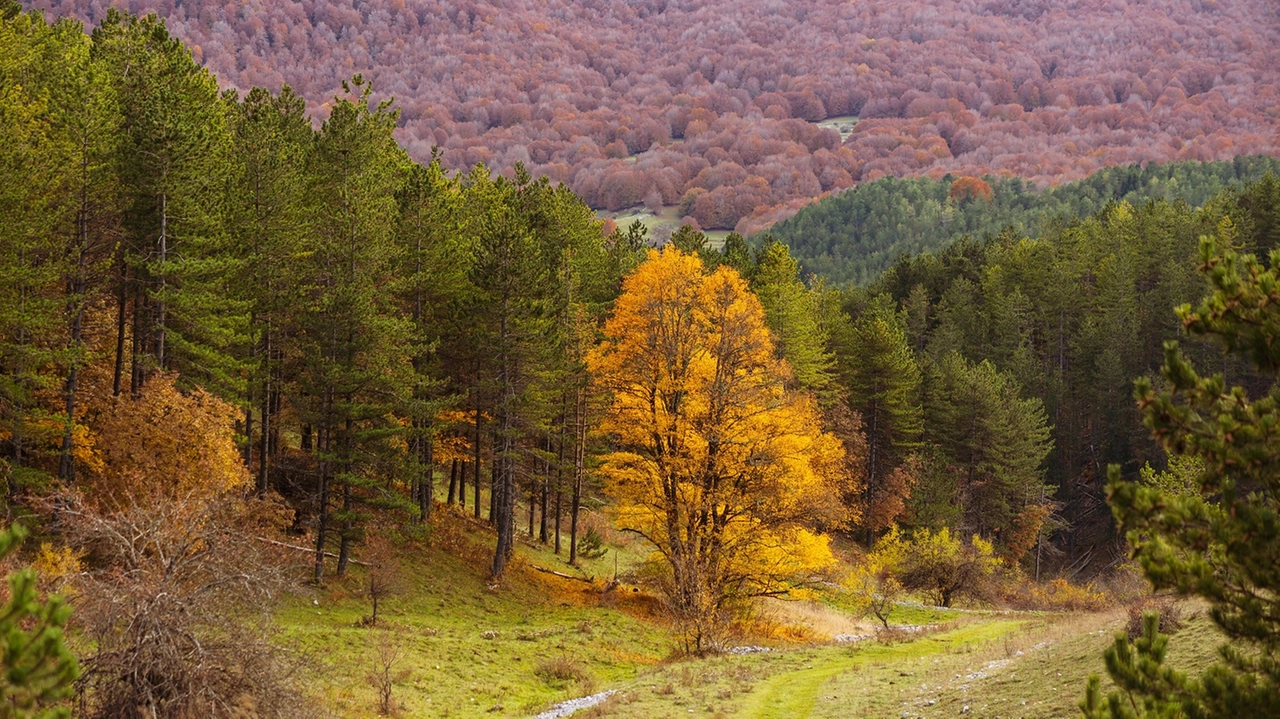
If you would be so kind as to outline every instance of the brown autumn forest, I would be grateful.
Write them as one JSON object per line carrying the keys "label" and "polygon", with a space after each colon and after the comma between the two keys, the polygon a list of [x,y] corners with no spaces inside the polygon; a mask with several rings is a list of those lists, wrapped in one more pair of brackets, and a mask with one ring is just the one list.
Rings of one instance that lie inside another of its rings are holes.
{"label": "brown autumn forest", "polygon": [[313,117],[322,120],[341,81],[359,72],[371,78],[378,97],[394,97],[401,110],[398,140],[421,162],[438,146],[446,169],[463,170],[481,162],[507,174],[518,163],[569,186],[595,209],[677,207],[704,227],[756,232],[819,196],[884,176],[1017,175],[1043,185],[1081,178],[1104,166],[1149,161],[1204,160],[1280,152],[1280,31],[1274,4],[1239,0],[1076,1],[1016,0],[913,2],[578,0],[472,2],[440,0],[303,1],[41,0],[23,5],[97,22],[109,7],[157,13],[227,87],[279,89],[286,82],[305,97]]}

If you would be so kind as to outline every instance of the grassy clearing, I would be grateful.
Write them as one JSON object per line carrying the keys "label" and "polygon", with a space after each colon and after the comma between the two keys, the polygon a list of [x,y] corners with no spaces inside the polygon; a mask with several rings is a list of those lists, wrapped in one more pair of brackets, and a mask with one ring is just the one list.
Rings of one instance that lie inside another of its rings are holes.
{"label": "grassy clearing", "polygon": [[[588,513],[582,522],[602,535],[609,551],[571,568],[548,547],[522,540],[505,584],[495,587],[486,582],[493,536],[488,527],[454,510],[443,510],[429,538],[400,542],[403,582],[396,595],[384,601],[378,629],[362,626],[370,610],[361,569],[321,589],[305,589],[283,603],[277,613],[281,639],[302,651],[313,669],[304,679],[335,717],[375,717],[376,691],[368,678],[388,641],[398,647],[402,656],[395,669],[394,695],[402,717],[531,716],[557,702],[610,688],[620,690],[610,700],[575,717],[686,717],[692,715],[760,717],[941,717],[962,714],[980,717],[1074,717],[1088,674],[1102,671],[1102,652],[1125,622],[1123,611],[1096,615],[975,612],[902,604],[890,616],[893,625],[943,625],[931,634],[900,634],[896,643],[865,641],[852,645],[830,645],[833,635],[872,633],[874,623],[852,615],[836,595],[811,602],[761,601],[739,644],[769,644],[775,652],[670,661],[675,637],[659,616],[655,601],[626,582],[648,551],[643,544],[610,529],[603,519]],[[1171,662],[1184,670],[1198,671],[1213,660],[1218,638],[1204,614],[1195,614],[1171,642]],[[592,579],[591,583],[557,577],[541,569]],[[623,581],[615,590],[601,592],[617,573]]]}
{"label": "grassy clearing", "polygon": [[[318,590],[305,591],[285,602],[276,615],[283,639],[308,655],[317,669],[306,680],[334,713],[343,717],[375,716],[375,691],[368,681],[380,645],[388,636],[404,650],[393,694],[405,716],[527,716],[553,703],[633,678],[641,668],[652,666],[671,651],[667,630],[651,616],[651,604],[637,593],[621,592],[605,598],[585,583],[562,579],[532,570],[532,564],[553,564],[553,554],[523,545],[504,586],[486,584],[491,538],[487,530],[455,515],[443,520],[429,543],[404,547],[402,592],[384,602],[378,629],[360,626],[371,607],[363,595],[363,571]],[[612,556],[588,564],[587,571],[603,577],[605,562],[612,570]]]}
{"label": "grassy clearing", "polygon": [[[674,231],[679,228],[682,219],[678,214],[676,205],[663,206],[656,214],[644,207],[629,208],[615,212],[610,212],[603,210],[597,211],[597,217],[613,219],[619,227],[625,228],[633,222],[638,220],[647,227],[651,235],[660,229]],[[722,248],[730,230],[703,230],[703,234],[707,236],[709,245],[716,250]]]}
{"label": "grassy clearing", "polygon": [[957,627],[896,645],[867,642],[849,647],[827,646],[740,656],[725,656],[682,662],[657,668],[624,688],[617,697],[593,712],[598,716],[623,717],[677,717],[692,713],[716,716],[773,717],[820,716],[828,704],[841,716],[875,716],[853,710],[850,702],[859,692],[832,694],[832,687],[852,676],[858,684],[865,673],[936,655],[972,651],[972,647],[988,643],[1020,628],[1026,620],[1013,619],[991,620],[984,618],[964,621]]}
{"label": "grassy clearing", "polygon": [[[1090,615],[970,614],[954,621],[952,629],[895,644],[866,642],[850,647],[813,647],[794,651],[689,661],[654,668],[624,687],[619,694],[587,715],[599,717],[686,717],[691,714],[718,717],[812,717],[819,719],[886,717],[1076,717],[1088,675],[1102,672],[1102,654],[1124,622],[1123,612]],[[1202,615],[1193,618],[1171,641],[1170,661],[1182,670],[1197,671],[1212,661],[1218,638],[1209,621]]]}
{"label": "grassy clearing", "polygon": [[830,127],[837,130],[840,134],[841,142],[846,141],[852,134],[859,119],[857,116],[849,115],[831,117],[816,123],[819,127]]}

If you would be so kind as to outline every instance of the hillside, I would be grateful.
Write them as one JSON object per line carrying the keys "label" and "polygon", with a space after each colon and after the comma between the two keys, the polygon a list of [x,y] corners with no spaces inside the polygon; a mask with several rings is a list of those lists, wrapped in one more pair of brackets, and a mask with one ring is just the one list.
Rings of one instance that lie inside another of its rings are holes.
{"label": "hillside", "polygon": [[1018,0],[836,3],[727,0],[461,1],[436,0],[306,1],[38,0],[23,5],[97,22],[108,7],[158,13],[227,87],[279,89],[286,82],[306,98],[309,111],[323,118],[341,81],[359,72],[371,78],[380,98],[394,96],[401,110],[398,138],[419,162],[440,145],[445,166],[458,171],[481,161],[505,173],[520,161],[537,174],[567,183],[593,208],[614,210],[639,205],[680,210],[707,228],[760,229],[817,196],[885,176],[1017,175],[1041,186],[1081,178],[1109,165],[1157,161],[1227,159],[1240,153],[1275,153],[1280,97],[1280,26],[1274,5],[1243,0],[1130,2]]}
{"label": "hillside", "polygon": [[[1280,174],[1280,161],[1267,156],[1239,157],[1229,162],[1187,162],[1162,165],[1113,167],[1102,170],[1085,179],[1042,190],[1020,179],[988,177],[983,181],[921,178],[909,179],[886,178],[861,185],[811,205],[772,227],[770,234],[787,245],[806,271],[817,274],[837,285],[872,283],[901,256],[938,252],[964,236],[981,241],[1010,228],[1015,235],[1041,236],[1051,222],[1083,219],[1102,210],[1109,202],[1124,202],[1139,206],[1151,200],[1182,201],[1195,208],[1203,205],[1224,190],[1236,189],[1269,173]],[[964,183],[980,188],[976,196]]]}
{"label": "hillside", "polygon": [[[1088,676],[1099,671],[1103,651],[1123,624],[1125,612],[1063,613],[930,610],[904,604],[890,614],[895,632],[872,638],[875,629],[866,621],[812,602],[788,602],[758,612],[762,620],[733,641],[752,649],[702,658],[672,657],[671,627],[653,608],[653,598],[629,585],[609,586],[614,552],[620,552],[622,575],[629,576],[639,555],[634,543],[609,544],[607,556],[574,570],[531,541],[520,543],[518,567],[505,587],[486,583],[484,548],[493,539],[485,525],[442,511],[430,540],[406,542],[401,555],[407,580],[387,602],[380,628],[362,625],[370,606],[362,591],[363,573],[325,589],[306,588],[285,602],[278,616],[279,640],[314,659],[301,678],[326,709],[342,717],[376,717],[377,693],[357,667],[373,667],[389,632],[400,652],[392,694],[402,716],[479,717],[530,717],[572,698],[610,693],[601,704],[574,716],[651,718],[702,715],[721,717],[938,717],[958,715],[968,706],[979,716],[1005,715],[1041,718],[1073,716]],[[1179,670],[1200,669],[1211,662],[1219,638],[1206,615],[1188,605],[1189,623],[1171,639],[1171,661]],[[597,575],[595,584],[560,579],[534,569],[552,567],[582,576]],[[861,639],[835,641],[836,632],[850,632]],[[926,626],[928,632],[903,631],[902,626]]]}

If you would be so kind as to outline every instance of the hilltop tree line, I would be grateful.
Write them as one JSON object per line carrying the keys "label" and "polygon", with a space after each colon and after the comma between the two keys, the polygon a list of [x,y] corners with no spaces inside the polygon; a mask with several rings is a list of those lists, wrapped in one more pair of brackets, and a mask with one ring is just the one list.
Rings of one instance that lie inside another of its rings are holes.
{"label": "hilltop tree line", "polygon": [[[425,163],[436,145],[447,170],[465,170],[481,162],[506,174],[521,162],[535,175],[566,183],[594,208],[680,206],[705,228],[733,228],[750,235],[820,195],[886,176],[1017,175],[1041,185],[1077,179],[1109,165],[1154,161],[1213,160],[1274,151],[1277,25],[1270,5],[1242,0],[1163,0],[1157,3],[1008,1],[924,3],[743,2],[736,0],[692,3],[669,0],[526,3],[464,0],[376,0],[372,2],[173,2],[169,0],[35,0],[24,5],[97,23],[111,7],[158,14],[224,82],[241,89],[290,86],[307,99],[309,113],[324,118],[339,82],[360,71],[401,105],[398,135],[413,158]],[[815,123],[860,116],[850,131]]]}
{"label": "hilltop tree line", "polygon": [[1182,201],[1199,208],[1227,189],[1237,189],[1270,173],[1280,173],[1280,162],[1269,156],[1239,156],[1228,162],[1182,162],[1159,165],[1114,167],[1103,169],[1085,179],[1041,190],[1021,179],[993,177],[886,178],[858,186],[805,207],[794,216],[775,224],[768,232],[789,246],[806,272],[816,273],[834,284],[870,285],[902,255],[937,253],[964,236],[980,240],[1007,231],[1035,236],[1049,230],[1052,224],[1087,218],[1114,202],[1127,202],[1138,207],[1149,200]]}

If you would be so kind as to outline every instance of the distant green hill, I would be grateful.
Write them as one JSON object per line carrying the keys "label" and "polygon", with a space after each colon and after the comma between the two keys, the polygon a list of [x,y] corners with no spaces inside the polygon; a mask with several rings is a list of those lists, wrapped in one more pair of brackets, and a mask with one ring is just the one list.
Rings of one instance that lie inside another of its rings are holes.
{"label": "distant green hill", "polygon": [[770,233],[787,244],[804,269],[840,285],[870,283],[899,256],[935,252],[966,236],[981,239],[1011,228],[1017,233],[1037,236],[1046,222],[1091,216],[1110,202],[1124,200],[1136,205],[1153,199],[1180,200],[1199,207],[1223,190],[1259,179],[1267,173],[1280,175],[1280,160],[1264,156],[1242,156],[1226,162],[1181,162],[1143,167],[1136,165],[1107,168],[1088,178],[1041,191],[1021,179],[983,178],[991,186],[992,199],[951,199],[952,177],[939,180],[887,178],[863,184],[814,204],[773,227]]}

